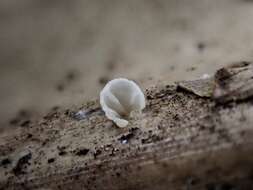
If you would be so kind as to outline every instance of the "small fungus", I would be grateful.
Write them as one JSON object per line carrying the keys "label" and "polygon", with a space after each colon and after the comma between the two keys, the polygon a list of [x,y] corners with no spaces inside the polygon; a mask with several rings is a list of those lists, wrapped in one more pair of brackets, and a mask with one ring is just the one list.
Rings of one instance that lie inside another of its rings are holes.
{"label": "small fungus", "polygon": [[104,112],[107,117],[108,118],[114,122],[118,127],[125,127],[129,124],[127,119],[130,115],[132,111],[141,111],[145,106],[145,97],[139,86],[134,82],[130,80],[122,78],[118,78],[120,79],[115,79],[107,83],[103,90],[101,91],[100,96],[100,103]]}

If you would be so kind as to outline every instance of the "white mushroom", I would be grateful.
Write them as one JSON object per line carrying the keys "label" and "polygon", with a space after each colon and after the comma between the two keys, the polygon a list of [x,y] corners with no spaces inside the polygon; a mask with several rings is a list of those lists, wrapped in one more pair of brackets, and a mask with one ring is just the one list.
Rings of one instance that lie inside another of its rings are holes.
{"label": "white mushroom", "polygon": [[108,82],[101,92],[100,95],[100,103],[105,114],[109,119],[116,123],[117,126],[122,127],[126,127],[128,124],[127,118],[129,117],[131,112],[136,110],[141,111],[145,106],[145,98],[143,93],[138,85],[134,82],[130,80],[122,78],[118,78]]}

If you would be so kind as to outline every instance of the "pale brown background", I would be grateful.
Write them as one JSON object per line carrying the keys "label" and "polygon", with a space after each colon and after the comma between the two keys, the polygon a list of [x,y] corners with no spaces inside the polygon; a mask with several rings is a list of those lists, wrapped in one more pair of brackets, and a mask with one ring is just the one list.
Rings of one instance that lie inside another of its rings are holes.
{"label": "pale brown background", "polygon": [[31,117],[38,117],[54,106],[66,107],[80,104],[88,100],[97,98],[105,81],[119,76],[127,77],[136,80],[143,88],[162,83],[172,83],[176,80],[199,78],[205,73],[211,73],[218,68],[231,62],[245,60],[253,60],[253,1],[247,0],[89,0],[0,0],[0,7],[0,90],[0,121],[1,127],[8,126],[11,119],[16,117],[22,109]]}

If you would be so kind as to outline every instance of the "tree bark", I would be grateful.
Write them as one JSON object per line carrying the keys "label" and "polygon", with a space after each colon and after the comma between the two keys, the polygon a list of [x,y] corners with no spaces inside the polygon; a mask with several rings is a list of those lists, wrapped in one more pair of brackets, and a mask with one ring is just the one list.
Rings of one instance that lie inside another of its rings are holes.
{"label": "tree bark", "polygon": [[89,102],[79,108],[74,108],[67,110],[55,109],[39,121],[29,121],[24,125],[11,130],[5,131],[0,135],[0,189],[108,189],[112,190],[125,189],[144,189],[148,190],[179,189],[201,189],[214,190],[221,189],[225,190],[234,189],[253,189],[253,108],[252,104],[253,86],[253,67],[251,63],[242,62],[219,70],[214,76],[207,79],[199,79],[195,81],[182,81],[175,85],[157,86],[145,91],[147,105],[142,114],[133,113],[128,127],[123,129],[117,127],[105,117],[97,101]]}

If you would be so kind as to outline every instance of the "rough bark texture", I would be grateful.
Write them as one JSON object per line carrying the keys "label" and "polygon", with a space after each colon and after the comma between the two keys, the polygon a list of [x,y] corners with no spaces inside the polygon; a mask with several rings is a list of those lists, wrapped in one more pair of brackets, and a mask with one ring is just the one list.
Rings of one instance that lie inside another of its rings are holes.
{"label": "rough bark texture", "polygon": [[80,108],[74,108],[70,110],[55,109],[38,122],[27,121],[20,127],[10,131],[6,131],[0,134],[0,189],[7,189],[116,189],[162,189],[184,189],[188,190],[195,189],[218,190],[253,189],[253,109],[252,102],[253,89],[252,82],[253,74],[252,63],[241,63],[219,70],[212,78],[195,81],[180,82],[176,85],[161,86],[146,90],[147,106],[142,114],[133,114],[130,120],[130,125],[124,129],[117,128],[111,121],[107,120],[96,101],[87,103]]}

